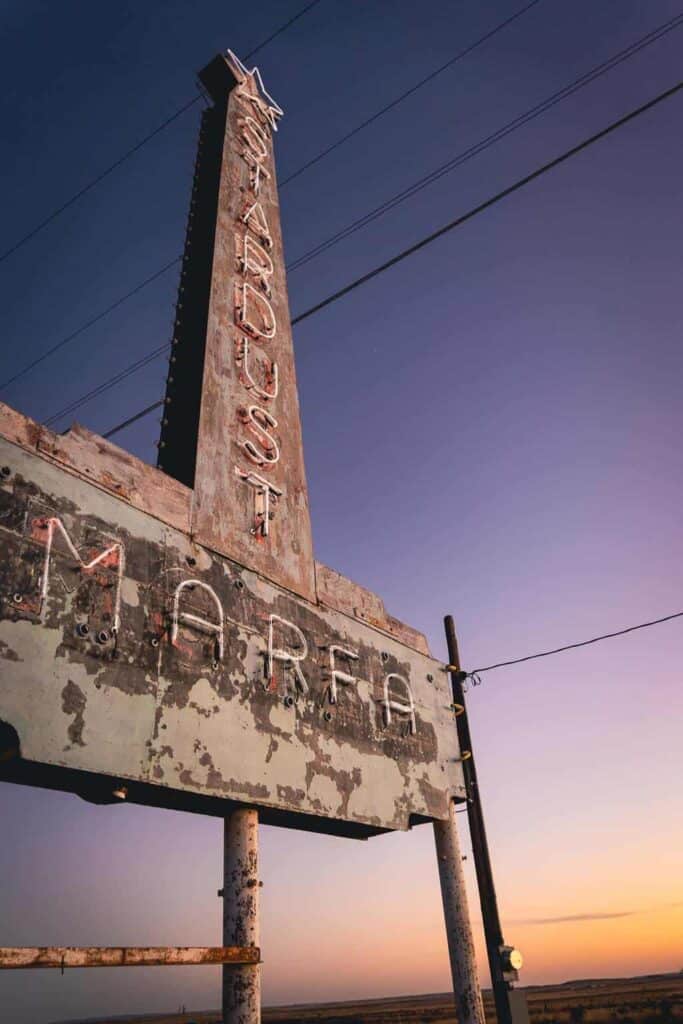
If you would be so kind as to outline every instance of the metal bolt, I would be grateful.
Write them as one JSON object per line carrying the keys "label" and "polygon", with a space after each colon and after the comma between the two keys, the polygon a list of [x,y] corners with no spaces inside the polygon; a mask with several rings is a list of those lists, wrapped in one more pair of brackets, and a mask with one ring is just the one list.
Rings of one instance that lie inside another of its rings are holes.
{"label": "metal bolt", "polygon": [[284,705],[289,708],[293,706],[295,702],[293,695],[286,695],[284,698]]}
{"label": "metal bolt", "polygon": [[186,555],[186,561],[188,565],[192,567],[196,566],[196,559],[192,556],[188,555],[187,557]]}
{"label": "metal bolt", "polygon": [[383,662],[387,662],[389,658],[389,654],[385,651],[381,651],[381,659]]}
{"label": "metal bolt", "polygon": [[11,475],[11,470],[9,466],[4,466],[0,469],[0,473],[4,479]]}
{"label": "metal bolt", "polygon": [[330,722],[332,719],[332,713],[328,710],[326,710],[323,716],[325,721]]}
{"label": "metal bolt", "polygon": [[429,673],[428,673],[426,677],[428,682],[431,683],[434,681],[434,677],[433,674]]}
{"label": "metal bolt", "polygon": [[97,633],[97,639],[98,643],[103,644],[107,643],[110,638],[109,632],[105,630],[102,630]]}
{"label": "metal bolt", "polygon": [[240,590],[244,588],[244,583],[242,579],[235,579],[234,584],[235,587]]}
{"label": "metal bolt", "polygon": [[21,604],[23,600],[23,595],[19,594],[20,593],[15,593],[13,596],[13,602],[16,604]]}
{"label": "metal bolt", "polygon": [[151,646],[155,648],[159,646],[159,638],[155,636],[151,638],[150,642]]}
{"label": "metal bolt", "polygon": [[77,635],[85,639],[89,634],[89,627],[87,623],[82,622],[77,625],[76,629]]}

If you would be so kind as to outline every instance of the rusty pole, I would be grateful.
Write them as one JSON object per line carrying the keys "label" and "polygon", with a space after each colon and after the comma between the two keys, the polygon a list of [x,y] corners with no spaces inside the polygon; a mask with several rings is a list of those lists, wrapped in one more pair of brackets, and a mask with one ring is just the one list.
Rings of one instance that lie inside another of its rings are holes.
{"label": "rusty pole", "polygon": [[461,707],[462,712],[456,719],[460,749],[468,753],[463,765],[467,798],[467,814],[479,894],[494,999],[498,1024],[529,1024],[525,992],[513,989],[513,983],[518,977],[517,967],[521,965],[521,955],[514,948],[505,944],[498,908],[492,869],[486,834],[481,800],[463,687],[467,675],[462,670],[454,620],[449,614],[444,621],[448,650],[450,674],[454,702]]}
{"label": "rusty pole", "polygon": [[435,820],[433,824],[453,984],[458,1024],[485,1024],[481,993],[478,981],[476,961],[456,820],[455,804],[451,801],[449,807],[449,818],[443,821]]}
{"label": "rusty pole", "polygon": [[[225,819],[224,832],[223,945],[259,946],[258,818],[258,810],[249,808],[240,808]],[[227,965],[223,967],[222,1002],[223,1024],[260,1024],[261,1014],[260,985],[260,964],[235,966]]]}

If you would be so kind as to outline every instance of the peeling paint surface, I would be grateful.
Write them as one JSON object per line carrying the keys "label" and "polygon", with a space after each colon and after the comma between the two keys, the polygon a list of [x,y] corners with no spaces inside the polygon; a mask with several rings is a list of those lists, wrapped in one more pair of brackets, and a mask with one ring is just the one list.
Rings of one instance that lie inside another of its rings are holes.
{"label": "peeling paint surface", "polygon": [[[357,618],[291,594],[234,562],[197,545],[189,536],[47,461],[0,438],[0,456],[13,472],[0,482],[0,719],[17,730],[23,760],[73,769],[128,783],[128,798],[135,801],[135,783],[384,829],[406,829],[416,820],[447,818],[449,797],[464,798],[463,778],[448,679],[442,664]],[[46,522],[51,518],[61,521],[46,560]],[[122,557],[98,557],[118,543]],[[334,698],[332,670],[338,673]]]}

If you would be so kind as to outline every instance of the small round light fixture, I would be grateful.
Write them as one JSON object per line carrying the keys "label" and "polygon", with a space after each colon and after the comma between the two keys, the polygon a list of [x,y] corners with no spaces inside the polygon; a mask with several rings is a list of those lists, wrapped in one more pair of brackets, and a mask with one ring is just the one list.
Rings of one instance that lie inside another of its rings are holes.
{"label": "small round light fixture", "polygon": [[501,955],[504,971],[519,971],[523,965],[523,957],[521,953],[516,947],[506,946],[501,949]]}

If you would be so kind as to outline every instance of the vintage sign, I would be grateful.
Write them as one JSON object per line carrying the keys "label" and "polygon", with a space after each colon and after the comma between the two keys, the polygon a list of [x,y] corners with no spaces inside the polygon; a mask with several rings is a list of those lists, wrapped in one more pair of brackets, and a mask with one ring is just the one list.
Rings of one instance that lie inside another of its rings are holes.
{"label": "vintage sign", "polygon": [[[258,72],[249,73],[231,53],[212,62],[199,76],[215,102],[203,122],[187,240],[159,460],[165,470],[195,489],[193,531],[201,542],[311,600],[315,594],[312,541],[273,152],[273,136],[283,112],[266,91]],[[187,451],[187,434],[197,437],[191,470],[178,455]]]}
{"label": "vintage sign", "polygon": [[261,820],[360,836],[449,816],[449,801],[466,796],[448,677],[420,634],[387,615],[380,599],[313,560],[272,144],[282,111],[267,93],[257,71],[248,72],[232,54],[214,60],[200,76],[215,105],[204,113],[157,470],[78,427],[60,437],[0,405],[0,776],[72,790],[96,800],[130,800],[221,814],[238,801],[260,808]]}
{"label": "vintage sign", "polygon": [[[106,469],[99,480],[88,481],[87,465],[119,450],[83,434],[75,455],[86,464],[83,474],[64,471],[70,444],[24,421],[23,437],[40,437],[33,445],[0,440],[0,672],[0,722],[14,731],[20,759],[2,764],[19,781],[51,780],[37,768],[67,770],[58,784],[96,798],[108,795],[161,804],[172,802],[164,790],[174,791],[174,805],[224,814],[226,800],[252,802],[263,808],[262,820],[330,830],[324,819],[336,819],[335,831],[356,835],[405,828],[418,821],[446,817],[449,798],[465,795],[447,674],[441,664],[405,641],[412,633],[387,618],[383,632],[332,606],[340,578],[328,573],[328,603],[310,603],[191,540],[187,532],[134,506],[151,506],[168,519],[181,519],[177,493],[169,502],[164,475],[126,456],[125,472]],[[364,599],[348,581],[337,605]]]}

